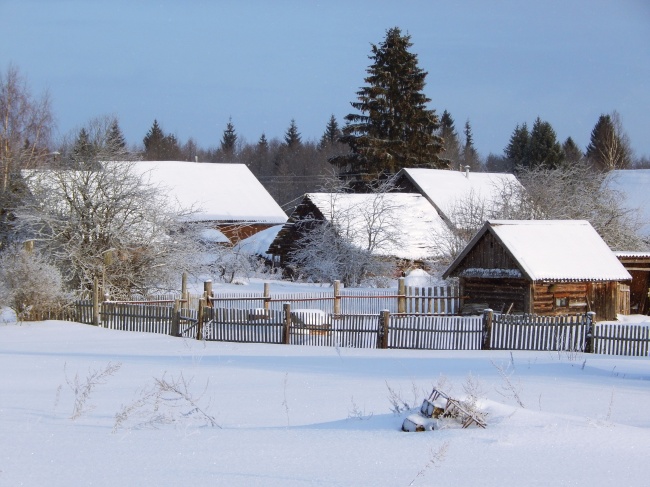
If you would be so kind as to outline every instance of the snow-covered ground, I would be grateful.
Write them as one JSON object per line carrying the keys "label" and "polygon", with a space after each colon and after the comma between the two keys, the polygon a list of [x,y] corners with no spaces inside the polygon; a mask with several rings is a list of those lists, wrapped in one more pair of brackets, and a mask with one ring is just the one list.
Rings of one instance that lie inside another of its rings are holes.
{"label": "snow-covered ground", "polygon": [[[58,321],[14,324],[5,313],[0,325],[0,485],[59,486],[82,485],[353,486],[462,485],[646,486],[650,477],[650,359],[632,358],[541,352],[453,352],[346,349],[203,342],[150,334],[123,332]],[[463,398],[470,374],[483,390],[481,406],[487,414],[487,429],[450,427],[427,433],[404,433],[399,430],[406,413],[391,413],[390,389],[408,403],[418,405],[436,383],[452,396]],[[188,385],[188,401],[172,393],[162,394],[155,410],[155,380],[168,386],[181,385],[181,377]],[[83,389],[94,371],[107,374],[86,396]]]}

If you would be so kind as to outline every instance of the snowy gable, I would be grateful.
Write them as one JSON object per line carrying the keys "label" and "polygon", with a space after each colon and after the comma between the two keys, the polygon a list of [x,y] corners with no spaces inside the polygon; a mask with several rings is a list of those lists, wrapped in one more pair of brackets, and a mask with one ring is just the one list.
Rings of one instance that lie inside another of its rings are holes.
{"label": "snowy gable", "polygon": [[[610,281],[629,280],[631,277],[604,241],[587,221],[560,220],[538,220],[514,221],[495,220],[487,222],[477,237],[487,231],[492,232],[514,259],[525,275],[532,281]],[[477,241],[475,237],[468,247]]]}
{"label": "snowy gable", "polygon": [[193,221],[212,221],[275,224],[283,224],[287,219],[286,214],[247,167],[243,164],[201,163],[177,161],[139,161],[134,164],[135,171],[149,179],[150,183],[157,185],[166,190],[171,201],[185,208],[195,207],[198,211],[188,218]]}
{"label": "snowy gable", "polygon": [[609,172],[605,181],[608,188],[618,192],[623,196],[622,203],[623,208],[636,212],[640,221],[639,232],[643,237],[650,237],[650,169],[639,169],[637,170],[614,170]]}
{"label": "snowy gable", "polygon": [[447,227],[436,211],[425,198],[418,194],[404,193],[358,194],[310,193],[304,196],[319,210],[326,220],[336,225],[340,234],[344,234],[354,245],[365,249],[369,248],[369,241],[375,237],[376,244],[372,249],[373,254],[413,260],[423,259],[431,256],[431,245],[432,235],[436,232],[442,232]]}
{"label": "snowy gable", "polygon": [[517,193],[523,188],[515,176],[511,174],[469,172],[416,168],[404,168],[399,172],[398,180],[403,178],[407,180],[442,213],[443,218],[457,225],[455,215],[460,207],[470,202],[484,206],[488,216],[492,212],[501,211],[504,204],[518,205]]}

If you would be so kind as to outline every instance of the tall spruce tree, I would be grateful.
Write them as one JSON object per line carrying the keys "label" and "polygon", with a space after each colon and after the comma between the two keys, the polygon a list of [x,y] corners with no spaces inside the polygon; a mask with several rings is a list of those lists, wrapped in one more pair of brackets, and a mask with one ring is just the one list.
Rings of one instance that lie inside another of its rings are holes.
{"label": "tall spruce tree", "polygon": [[292,119],[290,125],[285,133],[284,138],[286,146],[290,148],[295,148],[301,145],[301,136],[299,132],[296,124],[295,119]]}
{"label": "tall spruce tree", "polygon": [[574,165],[579,163],[583,161],[584,155],[582,151],[571,137],[568,137],[562,145],[562,150],[564,154],[565,161],[565,165]]}
{"label": "tall spruce tree", "polygon": [[509,142],[504,151],[505,156],[509,163],[514,167],[527,165],[527,148],[529,143],[530,135],[526,123],[523,123],[520,127],[519,123],[515,128],[510,138]]}
{"label": "tall spruce tree", "polygon": [[614,111],[614,117],[608,114],[602,114],[598,120],[592,131],[589,145],[587,146],[586,157],[591,164],[596,168],[600,170],[607,171],[615,169],[624,169],[630,166],[632,157],[630,148],[620,126],[620,120],[617,113]]}
{"label": "tall spruce tree", "polygon": [[327,124],[325,131],[322,136],[319,144],[319,148],[323,149],[336,143],[342,134],[337,121],[334,115],[332,114]]}
{"label": "tall spruce tree", "polygon": [[556,134],[549,122],[543,121],[537,116],[530,133],[526,156],[527,165],[531,168],[543,166],[548,169],[555,169],[560,167],[564,160],[564,156],[561,145],[557,140]]}
{"label": "tall spruce tree", "polygon": [[439,134],[443,141],[443,149],[440,155],[441,160],[448,161],[449,167],[456,168],[459,166],[461,157],[461,149],[458,134],[455,128],[455,123],[450,113],[446,110],[444,110],[440,118],[440,127]]}
{"label": "tall spruce tree", "polygon": [[143,156],[145,160],[155,161],[172,160],[178,160],[181,156],[181,150],[178,142],[176,138],[173,134],[165,135],[163,131],[155,119],[153,125],[144,138],[143,141],[145,148]]}
{"label": "tall spruce tree", "polygon": [[465,143],[462,150],[462,161],[464,166],[468,166],[471,170],[476,171],[480,169],[481,164],[479,155],[477,151],[474,146],[473,140],[473,136],[471,128],[470,122],[468,119],[465,124],[464,129]]}
{"label": "tall spruce tree", "polygon": [[412,46],[409,35],[403,35],[399,28],[395,27],[388,30],[384,41],[378,45],[372,45],[371,64],[367,70],[366,85],[357,92],[357,101],[350,104],[361,113],[347,114],[341,141],[349,145],[351,153],[330,158],[330,162],[340,168],[342,176],[362,181],[369,181],[381,174],[392,174],[404,167],[447,168],[449,164],[438,157],[443,149],[443,140],[435,133],[441,125],[435,111],[426,107],[431,100],[422,93],[427,73],[418,66],[417,56],[409,51]]}
{"label": "tall spruce tree", "polygon": [[107,137],[107,144],[111,147],[116,151],[122,151],[126,150],[126,142],[118,122],[117,118],[114,118],[111,123]]}
{"label": "tall spruce tree", "polygon": [[267,139],[265,133],[262,133],[257,143],[257,149],[264,152],[268,151],[269,147],[269,144]]}
{"label": "tall spruce tree", "polygon": [[85,128],[81,128],[73,146],[71,155],[73,167],[77,169],[82,169],[93,162],[97,151],[90,139],[89,135]]}
{"label": "tall spruce tree", "polygon": [[225,156],[229,157],[233,156],[235,152],[237,139],[237,135],[231,118],[227,124],[226,128],[223,133],[220,145],[220,149],[224,154]]}
{"label": "tall spruce tree", "polygon": [[145,148],[144,155],[144,160],[161,160],[165,136],[156,119],[155,119],[152,126],[143,139],[143,143]]}

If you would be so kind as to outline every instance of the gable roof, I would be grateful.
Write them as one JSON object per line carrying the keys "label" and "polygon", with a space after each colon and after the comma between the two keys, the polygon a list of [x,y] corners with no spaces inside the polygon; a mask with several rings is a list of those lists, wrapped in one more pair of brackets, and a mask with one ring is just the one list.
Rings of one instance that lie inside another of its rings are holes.
{"label": "gable roof", "polygon": [[444,273],[443,277],[450,276],[483,236],[489,231],[513,259],[524,277],[531,281],[611,281],[628,280],[632,278],[611,250],[594,229],[589,222],[581,220],[488,220],[472,240]]}
{"label": "gable roof", "polygon": [[513,174],[499,173],[461,172],[460,171],[416,168],[402,168],[397,175],[398,180],[403,177],[408,179],[420,194],[424,196],[438,211],[445,220],[456,225],[454,218],[454,212],[457,205],[470,199],[483,202],[489,210],[504,203],[502,194],[504,190],[522,189],[522,185]]}
{"label": "gable roof", "polygon": [[[325,221],[332,222],[341,227],[345,227],[346,233],[352,244],[360,248],[367,248],[368,229],[373,227],[367,224],[367,219],[372,215],[383,218],[386,234],[397,237],[383,240],[373,251],[373,255],[388,256],[412,260],[424,259],[432,255],[431,242],[432,233],[437,229],[441,231],[445,228],[445,224],[430,203],[422,195],[411,193],[359,194],[337,193],[307,193],[300,204],[292,214],[288,222],[270,247],[274,247],[295,222],[301,220],[300,213],[307,208],[315,208]],[[372,208],[384,208],[377,211],[373,212]],[[380,228],[375,224],[373,228]]]}
{"label": "gable roof", "polygon": [[621,203],[624,209],[638,211],[640,222],[639,233],[645,237],[650,237],[650,169],[638,169],[636,170],[614,170],[609,172],[604,183],[608,188],[621,193],[624,197]]}
{"label": "gable roof", "polygon": [[148,178],[149,182],[166,189],[170,199],[185,208],[196,207],[198,211],[188,218],[192,221],[217,221],[251,223],[280,224],[285,223],[288,217],[245,164],[210,163],[201,163],[178,161],[139,161],[134,164],[134,170]]}

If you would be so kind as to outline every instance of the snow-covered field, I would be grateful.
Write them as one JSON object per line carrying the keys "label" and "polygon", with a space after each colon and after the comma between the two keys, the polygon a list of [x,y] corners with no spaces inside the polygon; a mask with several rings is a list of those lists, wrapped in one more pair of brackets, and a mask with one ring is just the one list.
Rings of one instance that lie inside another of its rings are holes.
{"label": "snow-covered field", "polygon": [[[59,486],[83,485],[352,486],[462,485],[646,486],[650,480],[650,359],[545,352],[452,352],[344,349],[201,342],[156,335],[115,331],[67,322],[13,323],[0,320],[0,485]],[[481,406],[487,414],[487,429],[449,427],[429,433],[404,433],[399,430],[406,413],[392,414],[389,387],[407,402],[418,405],[435,384],[443,383],[448,394],[462,398],[470,373],[484,391]],[[162,394],[156,411],[155,378],[169,386],[180,383],[182,377],[188,385],[188,397],[194,405],[172,393]],[[113,367],[86,396],[83,389],[93,372],[103,372]]]}

